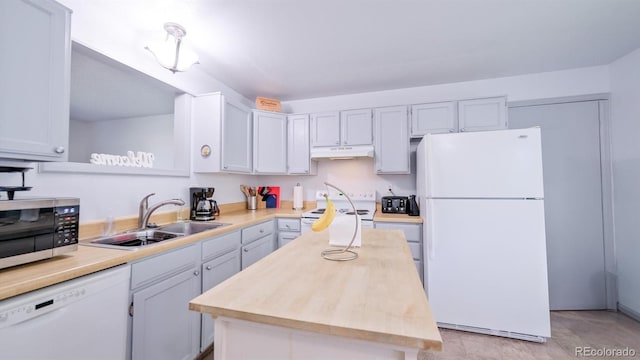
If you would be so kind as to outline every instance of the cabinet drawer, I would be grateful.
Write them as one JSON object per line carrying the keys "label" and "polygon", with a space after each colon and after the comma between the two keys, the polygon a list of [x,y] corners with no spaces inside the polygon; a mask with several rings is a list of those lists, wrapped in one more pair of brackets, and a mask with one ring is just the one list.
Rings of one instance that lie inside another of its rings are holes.
{"label": "cabinet drawer", "polygon": [[184,270],[195,265],[200,256],[199,251],[199,245],[195,244],[184,248],[161,254],[151,258],[146,259],[136,263],[132,264],[131,289],[134,289],[142,285],[148,284],[158,279],[164,278]]}
{"label": "cabinet drawer", "polygon": [[278,248],[279,248],[285,245],[291,241],[292,241],[300,236],[300,232],[280,232],[278,235]]}
{"label": "cabinet drawer", "polygon": [[246,244],[254,241],[269,234],[273,233],[273,221],[269,221],[261,223],[242,229],[242,244]]}
{"label": "cabinet drawer", "polygon": [[380,229],[394,229],[403,231],[408,242],[421,242],[422,236],[422,224],[395,223],[387,222],[375,222],[375,228]]}
{"label": "cabinet drawer", "polygon": [[299,219],[278,219],[278,230],[281,231],[288,231],[299,232],[301,228]]}
{"label": "cabinet drawer", "polygon": [[215,237],[209,240],[202,241],[202,259],[205,260],[213,257],[218,256],[236,249],[240,246],[241,242],[241,235],[240,231],[236,231],[231,233],[226,234]]}

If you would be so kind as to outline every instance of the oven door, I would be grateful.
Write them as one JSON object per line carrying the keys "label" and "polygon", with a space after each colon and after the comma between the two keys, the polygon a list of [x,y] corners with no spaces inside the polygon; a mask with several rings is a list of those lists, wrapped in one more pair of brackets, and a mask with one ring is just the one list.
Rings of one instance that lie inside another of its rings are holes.
{"label": "oven door", "polygon": [[303,234],[309,231],[311,231],[311,227],[313,223],[314,222],[318,219],[314,218],[301,218],[301,234]]}

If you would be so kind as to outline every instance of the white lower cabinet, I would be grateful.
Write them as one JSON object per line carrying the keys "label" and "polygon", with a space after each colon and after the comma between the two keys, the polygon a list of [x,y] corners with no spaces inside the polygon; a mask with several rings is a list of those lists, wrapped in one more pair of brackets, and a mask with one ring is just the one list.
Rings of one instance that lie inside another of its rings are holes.
{"label": "white lower cabinet", "polygon": [[131,318],[129,359],[190,360],[195,358],[213,343],[214,335],[214,323],[212,317],[189,310],[188,304],[192,299],[214,287],[274,251],[274,220],[269,220],[240,230],[219,235],[188,246],[142,259],[132,264],[131,269],[130,304],[129,313]]}
{"label": "white lower cabinet", "polygon": [[[202,291],[203,293],[216,286],[237,273],[241,270],[241,261],[239,248],[241,243],[241,231],[236,231],[208,239],[201,242],[202,246]],[[210,315],[201,314],[201,330],[200,351],[203,351],[213,343],[214,335],[214,322]]]}
{"label": "white lower cabinet", "polygon": [[[216,286],[240,271],[241,261],[239,252],[236,250],[218,257],[203,264],[202,278],[203,292],[204,292]],[[206,314],[202,314],[201,342],[200,351],[203,351],[213,343],[214,337],[214,322],[212,317]]]}
{"label": "white lower cabinet", "polygon": [[423,244],[422,233],[422,224],[412,223],[384,222],[375,222],[374,227],[377,229],[385,229],[402,230],[408,243],[418,274],[422,282],[424,283],[423,276],[423,267],[422,248]]}
{"label": "white lower cabinet", "polygon": [[279,248],[285,245],[294,240],[301,235],[301,219],[279,218],[281,219],[277,219],[278,227],[278,240],[277,247]]}
{"label": "white lower cabinet", "polygon": [[243,270],[254,263],[261,259],[265,256],[274,251],[275,247],[274,234],[274,219],[241,229],[242,233],[241,264]]}
{"label": "white lower cabinet", "polygon": [[196,244],[146,259],[132,265],[132,290],[130,310],[132,328],[131,359],[177,360],[191,360],[198,356],[200,348],[200,314],[190,311],[188,307],[189,301],[200,294],[201,282],[199,263],[200,248]]}
{"label": "white lower cabinet", "polygon": [[243,270],[261,259],[271,253],[274,249],[274,245],[273,234],[269,234],[253,242],[242,247],[241,260],[242,268]]}

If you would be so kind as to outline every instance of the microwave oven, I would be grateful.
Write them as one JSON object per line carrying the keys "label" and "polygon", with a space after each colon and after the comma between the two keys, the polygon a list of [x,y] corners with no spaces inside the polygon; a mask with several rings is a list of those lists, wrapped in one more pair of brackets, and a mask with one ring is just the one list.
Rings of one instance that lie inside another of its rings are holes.
{"label": "microwave oven", "polygon": [[0,269],[49,258],[66,253],[77,250],[78,242],[79,216],[79,198],[48,198],[46,199],[34,199],[4,200],[0,201]]}

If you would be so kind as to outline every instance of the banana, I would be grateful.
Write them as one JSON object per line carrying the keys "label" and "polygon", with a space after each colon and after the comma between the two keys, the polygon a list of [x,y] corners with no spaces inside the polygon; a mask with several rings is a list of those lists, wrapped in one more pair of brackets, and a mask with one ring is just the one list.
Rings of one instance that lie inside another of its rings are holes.
{"label": "banana", "polygon": [[322,216],[313,223],[311,229],[315,232],[319,232],[325,230],[332,222],[335,216],[336,209],[332,201],[325,195],[327,202],[325,211]]}

